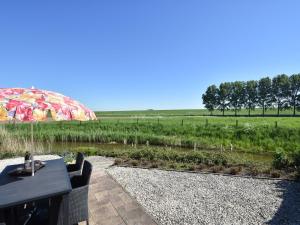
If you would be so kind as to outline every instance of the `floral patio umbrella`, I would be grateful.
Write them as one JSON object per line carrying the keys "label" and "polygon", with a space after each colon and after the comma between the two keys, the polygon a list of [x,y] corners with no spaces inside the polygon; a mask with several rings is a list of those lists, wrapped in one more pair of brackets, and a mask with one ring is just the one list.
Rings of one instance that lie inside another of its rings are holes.
{"label": "floral patio umbrella", "polygon": [[[66,120],[76,120],[80,121],[95,120],[97,119],[93,111],[92,111],[77,101],[65,96],[55,92],[37,89],[33,88],[29,89],[21,88],[0,88],[0,121],[7,121],[14,120],[27,122],[31,122],[31,132],[32,152],[32,156],[34,151],[33,142],[33,122],[38,121],[43,121],[47,120],[48,112],[50,112],[53,120],[57,121]],[[34,161],[33,159],[32,168],[32,176],[34,176]]]}
{"label": "floral patio umbrella", "polygon": [[96,120],[97,119],[93,111],[92,111],[77,101],[65,96],[55,92],[37,89],[13,88],[0,88],[0,121],[7,121],[12,120],[33,122],[34,121],[42,121],[47,120],[48,111],[50,112],[53,120],[57,121],[66,120],[79,120],[79,121]]}

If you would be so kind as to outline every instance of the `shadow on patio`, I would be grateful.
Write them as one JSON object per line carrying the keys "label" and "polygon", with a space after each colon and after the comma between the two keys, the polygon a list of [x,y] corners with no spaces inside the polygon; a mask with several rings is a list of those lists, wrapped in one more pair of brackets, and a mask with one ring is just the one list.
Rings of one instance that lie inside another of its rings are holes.
{"label": "shadow on patio", "polygon": [[267,222],[267,224],[272,225],[286,225],[284,224],[293,225],[300,224],[300,182],[295,182],[281,181],[276,184],[276,189],[277,187],[282,194],[282,195],[278,197],[282,198],[282,202],[279,209],[271,220]]}

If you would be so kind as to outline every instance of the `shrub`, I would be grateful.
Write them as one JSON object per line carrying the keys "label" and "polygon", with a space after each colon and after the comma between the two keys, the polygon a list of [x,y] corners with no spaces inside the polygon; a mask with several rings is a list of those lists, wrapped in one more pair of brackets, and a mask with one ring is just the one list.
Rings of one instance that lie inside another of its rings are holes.
{"label": "shrub", "polygon": [[150,166],[150,168],[158,168],[158,163],[156,162],[152,162]]}
{"label": "shrub", "polygon": [[204,164],[200,164],[196,166],[196,169],[201,170],[205,169],[207,166]]}
{"label": "shrub", "polygon": [[140,159],[143,157],[142,152],[141,150],[133,150],[129,155],[130,158],[139,160]]}
{"label": "shrub", "polygon": [[238,166],[240,167],[233,167],[229,168],[229,173],[232,175],[236,175],[240,173],[242,169],[242,167]]}
{"label": "shrub", "polygon": [[257,176],[259,173],[258,169],[254,167],[251,167],[249,173],[251,176]]}
{"label": "shrub", "polygon": [[213,166],[211,169],[211,170],[213,173],[217,173],[223,170],[225,168],[222,166]]}
{"label": "shrub", "polygon": [[274,155],[273,163],[272,163],[274,168],[277,169],[283,169],[288,167],[289,166],[289,162],[287,154],[281,150],[277,150],[275,154]]}
{"label": "shrub", "polygon": [[271,171],[270,174],[272,178],[279,178],[281,175],[279,171],[275,170],[273,171]]}
{"label": "shrub", "polygon": [[169,168],[174,169],[178,168],[176,167],[178,166],[174,163],[170,163],[172,164],[169,164]]}
{"label": "shrub", "polygon": [[114,160],[114,165],[118,165],[122,164],[123,160],[119,158],[118,158]]}
{"label": "shrub", "polygon": [[300,151],[299,150],[295,151],[292,155],[293,164],[298,170],[300,167]]}
{"label": "shrub", "polygon": [[130,164],[133,166],[138,166],[139,162],[136,160],[130,160],[129,163]]}
{"label": "shrub", "polygon": [[196,166],[194,165],[189,165],[188,168],[189,171],[195,171],[196,170]]}
{"label": "shrub", "polygon": [[166,164],[166,162],[162,160],[161,159],[158,163],[158,164],[160,167],[164,167]]}

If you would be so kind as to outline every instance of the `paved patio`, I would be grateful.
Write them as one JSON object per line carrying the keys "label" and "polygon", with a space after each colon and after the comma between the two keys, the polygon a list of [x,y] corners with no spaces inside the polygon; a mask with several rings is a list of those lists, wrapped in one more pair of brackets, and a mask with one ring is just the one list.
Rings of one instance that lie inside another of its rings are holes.
{"label": "paved patio", "polygon": [[[90,187],[89,198],[90,222],[91,225],[157,225],[157,224],[134,199],[132,199],[124,189],[105,172],[105,168],[112,165],[113,161],[102,157],[89,157],[88,159],[93,165],[93,170]],[[86,223],[80,223],[81,225]]]}

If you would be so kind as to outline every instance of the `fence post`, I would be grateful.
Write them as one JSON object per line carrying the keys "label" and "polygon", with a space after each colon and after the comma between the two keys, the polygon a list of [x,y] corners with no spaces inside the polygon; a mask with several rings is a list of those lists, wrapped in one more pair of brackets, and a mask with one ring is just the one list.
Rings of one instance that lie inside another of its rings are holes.
{"label": "fence post", "polygon": [[208,119],[206,119],[205,127],[206,126],[207,128],[208,124]]}
{"label": "fence post", "polygon": [[181,126],[183,126],[183,119],[181,122]]}
{"label": "fence post", "polygon": [[136,135],[135,140],[134,147],[137,148],[138,142],[137,136]]}
{"label": "fence post", "polygon": [[238,120],[236,120],[236,127],[238,127]]}
{"label": "fence post", "polygon": [[275,128],[279,127],[278,126],[278,121],[275,121]]}

